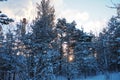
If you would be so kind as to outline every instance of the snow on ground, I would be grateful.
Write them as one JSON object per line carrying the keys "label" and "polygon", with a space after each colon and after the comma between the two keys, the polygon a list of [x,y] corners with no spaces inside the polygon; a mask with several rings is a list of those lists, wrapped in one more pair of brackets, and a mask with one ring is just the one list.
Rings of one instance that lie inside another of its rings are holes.
{"label": "snow on ground", "polygon": [[[97,75],[99,76],[89,77],[85,79],[85,78],[71,79],[74,80],[105,80],[105,76],[103,75]],[[114,73],[110,74],[110,79],[108,80],[120,80],[120,72],[118,73]],[[57,79],[55,80],[68,80],[64,77],[61,76],[57,77]]]}

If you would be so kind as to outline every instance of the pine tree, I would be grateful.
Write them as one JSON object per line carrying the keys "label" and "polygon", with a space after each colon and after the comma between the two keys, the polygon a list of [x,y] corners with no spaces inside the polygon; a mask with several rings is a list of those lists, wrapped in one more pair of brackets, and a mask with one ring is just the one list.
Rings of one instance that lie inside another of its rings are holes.
{"label": "pine tree", "polygon": [[119,62],[119,55],[120,57],[119,50],[119,36],[120,38],[119,34],[120,34],[118,30],[119,30],[120,26],[120,22],[119,19],[120,21],[119,17],[112,17],[109,21],[107,27],[108,28],[103,29],[102,33],[100,33],[97,44],[98,44],[97,51],[98,55],[97,53],[98,58],[99,68],[104,72],[106,76],[106,80],[109,80],[109,71],[118,71],[120,67]]}
{"label": "pine tree", "polygon": [[[76,62],[77,62],[79,69],[78,67],[79,73],[80,75],[80,73],[83,74],[86,78],[86,76],[94,74],[92,75],[95,75],[98,69],[98,65],[96,59],[95,53],[96,49],[95,51],[95,45],[92,41],[93,35],[92,35],[82,32],[79,31],[79,36],[78,34],[79,40],[78,38],[76,44],[75,48]],[[83,34],[80,34],[81,33]]]}
{"label": "pine tree", "polygon": [[27,54],[29,54],[27,58],[28,70],[27,69],[28,73],[28,78],[30,79],[37,80],[41,79],[42,80],[54,80],[55,76],[54,78],[54,72],[55,62],[58,56],[59,56],[59,52],[52,47],[51,44],[52,41],[55,37],[56,36],[52,33],[54,32],[53,30],[55,26],[54,25],[54,9],[55,8],[51,7],[50,2],[49,0],[42,0],[40,5],[37,2],[37,6],[38,12],[36,20],[34,20],[32,27],[31,25],[32,29],[32,33],[28,33],[25,38],[24,43],[26,46],[27,52],[28,50]]}
{"label": "pine tree", "polygon": [[[55,43],[57,44],[53,46],[59,46],[56,48],[60,51],[60,55],[61,55],[59,59],[60,65],[59,63],[59,67],[58,70],[59,68],[58,72],[59,70],[59,75],[62,75],[63,74],[67,76],[68,77],[69,77],[71,76],[67,73],[71,73],[68,69],[67,70],[68,66],[73,65],[68,63],[70,63],[69,60],[69,58],[71,62],[71,59],[74,57],[73,54],[74,56],[73,51],[73,46],[74,42],[72,42],[72,37],[70,36],[72,36],[75,29],[75,25],[74,22],[70,23],[68,23],[67,24],[66,19],[58,19],[57,25],[55,31],[57,35],[56,39],[55,37]],[[68,57],[71,56],[71,58]],[[66,75],[67,74],[69,75]]]}
{"label": "pine tree", "polygon": [[[111,60],[110,58],[111,64],[110,66],[114,69],[118,71],[119,67],[120,67],[119,62],[120,58],[119,60],[120,54],[119,50],[120,46],[119,47],[120,40],[119,42],[120,34],[119,32],[120,28],[120,18],[118,17],[112,17],[109,22],[108,25],[108,30],[109,36],[108,34],[109,38],[108,36],[109,40],[109,47],[111,55]],[[114,67],[111,66],[115,65],[114,66]]]}
{"label": "pine tree", "polygon": [[3,25],[8,25],[9,23],[14,22],[14,20],[8,17],[6,16],[8,15],[2,14],[1,10],[0,12],[0,23],[1,25],[5,24]]}
{"label": "pine tree", "polygon": [[[55,31],[57,35],[57,37],[56,37],[54,42],[57,44],[53,46],[58,46],[57,48],[60,52],[61,57],[59,59],[59,63],[60,61],[59,67],[57,71],[59,71],[59,75],[63,75],[67,77],[68,79],[69,80],[73,78],[73,77],[77,77],[80,73],[81,72],[82,74],[86,71],[80,71],[85,69],[85,67],[86,66],[87,68],[86,69],[89,69],[89,71],[91,70],[91,73],[90,71],[89,74],[93,73],[92,71],[94,70],[94,74],[98,68],[96,67],[98,67],[96,59],[94,56],[95,51],[95,47],[93,46],[94,44],[93,45],[91,38],[92,40],[92,35],[89,35],[84,32],[81,30],[75,28],[76,23],[74,21],[71,23],[67,23],[66,19],[62,18],[64,19],[58,19],[57,25],[56,26]],[[87,63],[86,64],[85,66],[80,67],[82,66],[79,65]],[[81,58],[83,62],[80,62]],[[82,47],[82,46],[86,46],[87,47]],[[86,59],[86,60],[83,59],[87,58]],[[85,62],[89,61],[88,62],[88,63]],[[83,55],[85,56],[80,56]],[[85,72],[87,73],[89,73],[87,72]]]}
{"label": "pine tree", "polygon": [[[0,49],[1,49],[0,52],[0,57],[1,61],[0,66],[1,64],[0,69],[0,79],[10,79],[11,73],[10,75],[10,71],[12,74],[12,71],[16,70],[16,69],[15,65],[17,64],[13,64],[15,63],[11,61],[15,61],[14,56],[12,54],[14,53],[12,48],[13,48],[12,42],[13,44],[13,38],[12,33],[6,34],[8,35],[3,34],[3,31],[4,25],[8,25],[9,23],[13,22],[13,19],[8,18],[7,15],[3,14],[2,13],[0,10],[0,37],[1,35],[0,40],[0,46],[1,44]],[[6,35],[6,39],[5,37]]]}
{"label": "pine tree", "polygon": [[8,1],[6,0],[0,0],[1,1]]}

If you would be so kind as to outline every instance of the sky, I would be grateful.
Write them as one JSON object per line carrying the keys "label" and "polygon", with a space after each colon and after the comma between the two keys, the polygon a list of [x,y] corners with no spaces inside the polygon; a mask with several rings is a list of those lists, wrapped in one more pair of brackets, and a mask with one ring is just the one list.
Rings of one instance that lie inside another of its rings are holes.
{"label": "sky", "polygon": [[[65,19],[69,22],[76,21],[77,25],[77,28],[82,29],[80,28],[84,28],[85,33],[86,32],[90,32],[91,31],[95,34],[97,35],[106,25],[109,19],[114,15],[116,15],[116,10],[114,9],[109,8],[106,6],[114,6],[113,3],[117,4],[118,2],[119,4],[120,0],[112,0],[112,3],[111,0],[49,0],[51,1],[51,5],[53,5],[55,9],[56,19],[59,18],[67,18]],[[41,0],[7,0],[9,1],[0,2],[0,10],[4,13],[5,13],[10,17],[16,20],[16,21],[21,19],[25,17],[26,18],[30,21],[31,20],[35,18],[36,14],[35,12],[37,11],[36,8],[36,2],[40,3]]]}

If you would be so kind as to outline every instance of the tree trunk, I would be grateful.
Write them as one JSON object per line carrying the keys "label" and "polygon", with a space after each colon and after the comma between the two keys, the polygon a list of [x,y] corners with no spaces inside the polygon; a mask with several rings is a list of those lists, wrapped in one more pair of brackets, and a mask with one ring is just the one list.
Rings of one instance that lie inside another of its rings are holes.
{"label": "tree trunk", "polygon": [[15,78],[16,75],[15,71],[14,73],[13,71],[13,80],[15,80],[16,76]]}
{"label": "tree trunk", "polygon": [[106,71],[105,74],[105,80],[110,80],[110,76],[108,71]]}
{"label": "tree trunk", "polygon": [[72,79],[68,77],[67,80],[71,80]]}

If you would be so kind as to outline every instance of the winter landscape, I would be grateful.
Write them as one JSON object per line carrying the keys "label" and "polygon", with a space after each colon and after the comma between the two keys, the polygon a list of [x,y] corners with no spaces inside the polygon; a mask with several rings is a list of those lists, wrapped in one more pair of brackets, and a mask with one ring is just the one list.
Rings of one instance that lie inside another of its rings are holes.
{"label": "winter landscape", "polygon": [[[23,0],[19,1],[15,0],[17,2],[12,2],[12,0],[0,0],[0,80],[120,80],[120,0],[107,0],[112,5],[104,4],[105,8],[109,9],[109,11],[114,11],[107,14],[109,18],[102,22],[105,25],[96,24],[94,21],[92,25],[84,22],[88,17],[87,13],[80,14],[78,10],[66,10],[68,11],[63,10],[63,13],[60,12],[62,8],[67,6],[57,6],[61,3],[65,1],[63,0]],[[70,2],[77,1],[83,1],[81,0],[66,0]],[[21,6],[24,5],[29,5],[28,10],[25,6]],[[32,8],[30,6],[36,1]],[[95,16],[100,17],[95,12]],[[61,17],[57,14],[63,15],[66,15]],[[13,10],[11,13],[11,5]],[[103,12],[104,15],[108,11]],[[16,4],[21,3],[22,5],[18,5]],[[23,10],[18,8],[23,7]],[[100,16],[104,18],[105,15]],[[71,21],[72,18],[76,20]],[[101,2],[106,0],[100,0]],[[83,5],[77,5],[80,7]],[[85,8],[88,5],[84,5]],[[81,20],[77,19],[81,17]],[[24,4],[27,2],[29,4]],[[31,10],[32,12],[28,11]],[[18,12],[15,11],[18,10]],[[116,14],[110,14],[115,13]]]}

